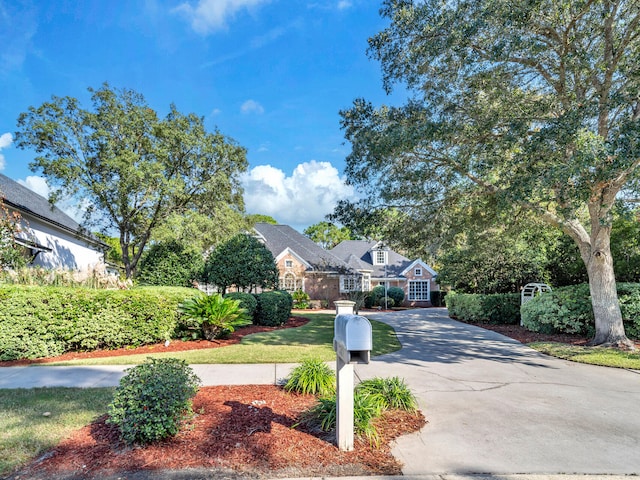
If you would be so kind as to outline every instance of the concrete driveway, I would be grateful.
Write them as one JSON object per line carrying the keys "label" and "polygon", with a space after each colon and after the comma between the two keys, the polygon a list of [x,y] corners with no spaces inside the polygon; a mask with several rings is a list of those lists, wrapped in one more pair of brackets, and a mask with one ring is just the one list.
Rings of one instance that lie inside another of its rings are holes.
{"label": "concrete driveway", "polygon": [[578,364],[544,356],[513,340],[493,332],[450,320],[445,309],[425,309],[402,312],[367,314],[369,318],[385,322],[395,327],[403,347],[401,351],[373,359],[370,365],[356,365],[356,375],[361,378],[402,376],[419,399],[420,405],[429,423],[421,432],[399,439],[393,453],[405,464],[404,475],[489,473],[496,474],[640,474],[640,372]]}

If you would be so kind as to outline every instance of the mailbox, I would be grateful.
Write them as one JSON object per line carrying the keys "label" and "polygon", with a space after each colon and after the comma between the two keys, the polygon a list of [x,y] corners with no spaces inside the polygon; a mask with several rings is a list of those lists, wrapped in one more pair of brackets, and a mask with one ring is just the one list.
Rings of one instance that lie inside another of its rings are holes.
{"label": "mailbox", "polygon": [[346,363],[363,363],[368,364],[370,359],[370,353],[372,349],[372,328],[368,319],[362,316],[350,314],[340,314],[335,317],[334,332],[334,349],[339,357]]}

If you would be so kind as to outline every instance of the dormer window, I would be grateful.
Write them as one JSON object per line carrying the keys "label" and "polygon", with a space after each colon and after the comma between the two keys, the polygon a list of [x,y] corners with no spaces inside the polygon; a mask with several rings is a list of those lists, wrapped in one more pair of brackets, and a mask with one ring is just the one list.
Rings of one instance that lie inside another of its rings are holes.
{"label": "dormer window", "polygon": [[375,250],[374,252],[373,250],[374,261],[374,265],[383,265],[387,264],[387,254],[388,252],[384,250]]}
{"label": "dormer window", "polygon": [[414,271],[414,275],[417,277],[422,276],[422,268],[420,267],[416,267]]}
{"label": "dormer window", "polygon": [[284,261],[285,265],[285,268],[293,268],[293,260],[289,259],[288,259]]}

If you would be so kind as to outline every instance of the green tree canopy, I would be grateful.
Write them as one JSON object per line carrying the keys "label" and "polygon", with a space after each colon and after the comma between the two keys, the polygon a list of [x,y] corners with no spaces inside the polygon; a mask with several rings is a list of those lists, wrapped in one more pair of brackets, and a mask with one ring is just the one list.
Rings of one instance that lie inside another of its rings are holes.
{"label": "green tree canopy", "polygon": [[215,285],[224,293],[233,285],[238,291],[253,292],[258,288],[265,289],[273,289],[277,287],[279,274],[273,255],[259,240],[252,236],[245,234],[239,234],[218,246],[208,257],[205,265],[203,278],[205,282]]}
{"label": "green tree canopy", "polygon": [[369,40],[370,55],[381,62],[385,89],[390,91],[397,83],[406,86],[412,97],[402,107],[376,107],[363,99],[356,100],[351,109],[341,112],[343,129],[352,147],[346,166],[347,178],[380,204],[401,209],[415,222],[426,226],[438,218],[438,214],[479,198],[489,199],[493,207],[516,217],[522,210],[562,230],[576,242],[588,273],[597,334],[591,343],[633,347],[625,335],[616,291],[610,243],[613,203],[622,189],[638,190],[640,158],[640,3],[621,0],[541,0],[533,2],[509,2],[502,0],[413,1],[409,0],[385,0],[381,12],[391,24]]}
{"label": "green tree canopy", "polygon": [[303,234],[325,249],[331,249],[343,241],[355,239],[348,228],[344,227],[339,227],[332,223],[325,221],[307,227],[303,232]]}
{"label": "green tree canopy", "polygon": [[140,262],[136,277],[137,281],[143,285],[192,287],[194,281],[198,281],[202,275],[204,264],[204,259],[201,250],[181,244],[177,240],[152,244],[146,251]]}
{"label": "green tree canopy", "polygon": [[173,104],[163,120],[149,107],[141,94],[129,89],[115,90],[105,83],[99,90],[88,89],[92,94],[92,109],[84,109],[74,97],[55,97],[38,107],[31,107],[19,116],[15,144],[20,148],[33,148],[38,154],[31,165],[32,169],[42,173],[53,188],[50,200],[54,201],[61,196],[71,196],[85,201],[88,206],[85,217],[86,224],[101,227],[105,232],[117,230],[127,277],[132,276],[153,231],[172,215],[190,210],[206,213],[228,205],[242,212],[243,208],[239,174],[247,168],[246,150],[218,131],[206,132],[202,118],[194,114],[182,115]]}

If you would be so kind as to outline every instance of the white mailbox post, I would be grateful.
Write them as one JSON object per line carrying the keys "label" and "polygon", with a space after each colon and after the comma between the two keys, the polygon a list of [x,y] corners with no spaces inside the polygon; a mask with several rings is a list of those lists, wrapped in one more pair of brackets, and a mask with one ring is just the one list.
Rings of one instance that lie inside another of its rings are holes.
{"label": "white mailbox post", "polygon": [[[336,436],[337,444],[340,450],[347,451],[353,450],[354,444],[354,386],[353,363],[369,363],[372,346],[372,328],[369,320],[364,317],[352,314],[354,302],[344,302],[336,302],[337,310],[334,326],[334,347],[337,357],[337,367]],[[348,303],[352,305],[344,305]]]}

